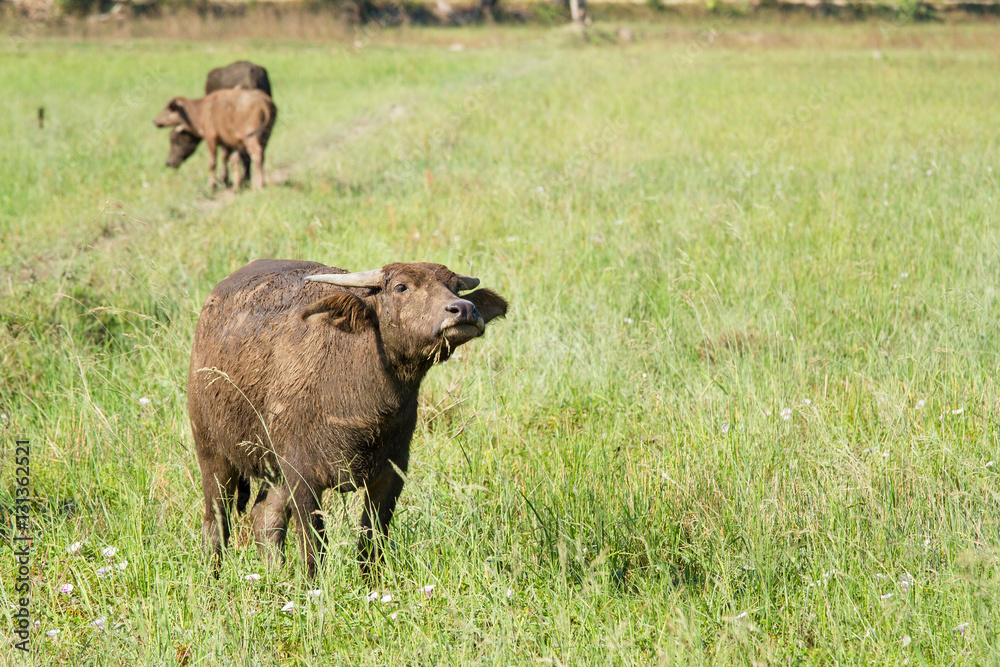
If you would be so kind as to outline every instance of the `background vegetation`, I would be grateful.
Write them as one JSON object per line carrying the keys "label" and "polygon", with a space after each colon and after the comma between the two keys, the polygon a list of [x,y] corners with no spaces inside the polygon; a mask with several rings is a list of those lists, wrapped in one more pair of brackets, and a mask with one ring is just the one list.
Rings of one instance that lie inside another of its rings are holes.
{"label": "background vegetation", "polygon": [[[7,40],[0,52],[0,437],[4,540],[11,537],[14,437],[33,441],[35,664],[904,664],[988,664],[1000,661],[1000,489],[997,414],[998,211],[997,36],[993,26],[772,26],[714,20],[702,26],[651,26],[627,48],[532,28],[372,31],[342,41]],[[265,571],[242,522],[218,581],[199,550],[201,497],[185,408],[186,370],[194,323],[207,292],[227,274],[254,257],[302,257],[357,271],[400,260],[433,260],[478,277],[511,300],[510,316],[428,377],[410,477],[393,526],[393,550],[379,582],[364,582],[352,560],[357,504],[327,496],[332,548],[319,581],[305,581],[295,552],[284,570]],[[247,57],[269,68],[280,115],[267,155],[269,187],[262,192],[206,193],[204,148],[177,172],[164,168],[168,137],[150,121],[172,95],[198,93],[208,68]],[[11,628],[13,558],[0,557],[0,625]]]}

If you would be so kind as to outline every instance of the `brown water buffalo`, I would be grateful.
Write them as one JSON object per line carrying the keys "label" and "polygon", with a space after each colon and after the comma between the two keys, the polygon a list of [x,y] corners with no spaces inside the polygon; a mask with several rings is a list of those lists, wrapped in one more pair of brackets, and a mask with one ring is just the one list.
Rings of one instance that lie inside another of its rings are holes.
{"label": "brown water buffalo", "polygon": [[[273,98],[267,70],[263,67],[248,61],[237,61],[229,65],[211,70],[206,78],[205,91],[206,95],[221,89],[234,89],[239,88],[249,90],[256,89],[264,92]],[[166,164],[172,168],[177,168],[194,153],[201,141],[198,136],[176,127],[170,134],[170,147]],[[247,179],[250,173],[250,159],[248,154],[241,152],[240,157],[242,164],[242,178]]]}
{"label": "brown water buffalo", "polygon": [[214,188],[216,181],[217,149],[222,146],[224,153],[223,169],[224,173],[223,183],[228,182],[228,170],[231,159],[234,170],[235,184],[238,188],[241,175],[238,166],[240,150],[248,153],[255,168],[252,177],[254,187],[263,187],[263,163],[264,151],[277,116],[276,107],[269,96],[258,90],[225,89],[217,91],[198,99],[179,97],[172,99],[153,122],[159,127],[179,128],[205,140],[210,156],[209,188]]}
{"label": "brown water buffalo", "polygon": [[459,292],[477,288],[479,279],[459,275],[436,263],[394,263],[372,271],[351,274],[313,262],[262,259],[253,261],[224,279],[207,297],[196,327],[188,385],[188,406],[204,494],[203,542],[208,550],[220,557],[229,537],[231,503],[243,512],[250,492],[250,477],[266,480],[250,515],[256,540],[268,561],[282,561],[288,521],[294,512],[299,529],[302,553],[311,577],[322,553],[324,528],[320,500],[324,489],[365,492],[358,553],[361,572],[368,573],[379,558],[408,465],[410,444],[417,419],[417,399],[421,381],[434,363],[447,360],[457,347],[483,334],[488,322],[507,313],[506,300],[484,288],[459,297]]}

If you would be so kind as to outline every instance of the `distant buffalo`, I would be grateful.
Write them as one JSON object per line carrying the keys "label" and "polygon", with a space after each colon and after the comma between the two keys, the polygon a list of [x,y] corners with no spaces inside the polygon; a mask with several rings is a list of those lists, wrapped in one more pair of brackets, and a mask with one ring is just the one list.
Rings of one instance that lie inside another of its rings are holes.
{"label": "distant buffalo", "polygon": [[224,154],[222,183],[228,183],[230,161],[233,167],[235,186],[239,186],[241,175],[238,162],[241,151],[247,153],[252,161],[255,169],[252,175],[252,181],[255,188],[263,187],[263,167],[264,151],[270,136],[277,114],[276,107],[269,96],[258,90],[225,89],[216,91],[199,99],[179,97],[172,99],[154,121],[157,127],[173,127],[172,134],[176,134],[177,128],[205,140],[210,156],[209,188],[213,188],[216,182],[217,148],[222,147]]}
{"label": "distant buffalo", "polygon": [[[247,61],[237,61],[229,65],[211,70],[206,78],[205,91],[206,95],[218,90],[239,88],[248,90],[257,89],[272,97],[271,87],[267,71],[264,67]],[[201,140],[198,136],[179,128],[170,133],[170,148],[166,164],[172,168],[178,168],[197,148]],[[249,177],[250,159],[246,153],[241,153],[244,180]]]}
{"label": "distant buffalo", "polygon": [[196,326],[188,384],[188,407],[201,475],[205,506],[203,539],[206,549],[220,557],[229,537],[231,503],[242,513],[249,498],[251,477],[266,480],[251,513],[255,539],[268,561],[282,561],[287,525],[293,512],[298,523],[304,562],[313,577],[323,548],[324,523],[320,502],[323,490],[362,491],[365,496],[358,549],[361,571],[367,574],[380,558],[379,536],[385,537],[403,484],[417,415],[417,398],[422,379],[434,363],[447,360],[459,346],[483,334],[488,322],[507,313],[506,300],[484,288],[459,297],[459,292],[475,289],[480,280],[456,274],[440,264],[397,263],[375,270],[351,274],[314,262],[261,259],[251,262],[219,283],[207,298]]}
{"label": "distant buffalo", "polygon": [[260,90],[271,97],[271,87],[266,69],[248,61],[237,61],[229,65],[211,70],[207,76],[205,90],[206,94],[222,89],[234,89],[239,88],[249,90]]}
{"label": "distant buffalo", "polygon": [[[170,134],[170,147],[166,164],[169,167],[177,169],[188,157],[193,154],[201,142],[202,138],[184,129],[180,126],[175,126]],[[246,162],[243,171],[244,175],[249,175],[249,156],[246,156]]]}

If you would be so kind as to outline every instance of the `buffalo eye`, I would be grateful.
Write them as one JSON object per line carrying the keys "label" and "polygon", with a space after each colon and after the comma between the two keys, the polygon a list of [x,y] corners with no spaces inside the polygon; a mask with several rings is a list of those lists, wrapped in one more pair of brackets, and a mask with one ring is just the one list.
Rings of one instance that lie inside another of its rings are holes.
{"label": "buffalo eye", "polygon": [[404,284],[400,283],[395,286],[394,291],[395,293],[400,294],[405,292],[408,291],[408,286]]}

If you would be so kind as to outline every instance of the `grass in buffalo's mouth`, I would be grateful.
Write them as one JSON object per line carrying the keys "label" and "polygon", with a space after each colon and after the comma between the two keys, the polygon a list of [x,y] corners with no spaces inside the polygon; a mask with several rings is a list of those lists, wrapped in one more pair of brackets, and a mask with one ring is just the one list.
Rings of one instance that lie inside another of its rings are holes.
{"label": "grass in buffalo's mouth", "polygon": [[[1000,616],[1000,457],[996,424],[998,227],[997,52],[981,26],[810,27],[791,39],[785,27],[738,23],[699,31],[654,27],[630,47],[581,45],[566,33],[517,31],[517,45],[490,45],[487,32],[389,34],[359,50],[295,42],[248,43],[17,41],[0,49],[0,432],[8,449],[17,437],[32,441],[34,657],[36,664],[357,664],[996,663]],[[187,423],[184,390],[193,325],[207,292],[225,275],[256,256],[310,259],[354,271],[410,260],[441,262],[509,299],[510,311],[425,380],[411,466],[380,579],[366,583],[355,565],[357,501],[327,494],[329,553],[320,578],[304,581],[292,535],[285,569],[265,570],[245,520],[238,523],[218,581],[200,550],[201,491]],[[162,167],[169,139],[149,121],[172,95],[197,93],[209,68],[246,56],[269,67],[280,116],[266,154],[271,185],[261,192],[205,193],[203,148],[177,171]],[[0,488],[4,540],[11,540],[15,466],[5,453]],[[14,559],[2,556],[0,624],[12,629]]]}

